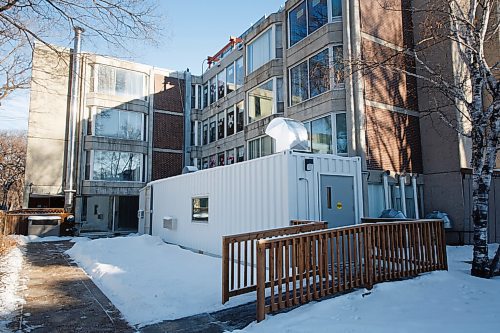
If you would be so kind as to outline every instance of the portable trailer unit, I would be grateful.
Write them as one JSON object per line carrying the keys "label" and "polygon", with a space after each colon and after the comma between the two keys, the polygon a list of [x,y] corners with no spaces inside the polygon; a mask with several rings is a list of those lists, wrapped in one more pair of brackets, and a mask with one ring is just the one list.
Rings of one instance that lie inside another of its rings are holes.
{"label": "portable trailer unit", "polygon": [[139,232],[161,237],[164,241],[197,250],[221,256],[221,236],[289,226],[291,220],[326,220],[331,228],[359,223],[363,210],[363,203],[361,173],[361,161],[359,157],[341,157],[333,155],[304,153],[287,150],[276,154],[240,163],[203,170],[151,182],[140,191]]}

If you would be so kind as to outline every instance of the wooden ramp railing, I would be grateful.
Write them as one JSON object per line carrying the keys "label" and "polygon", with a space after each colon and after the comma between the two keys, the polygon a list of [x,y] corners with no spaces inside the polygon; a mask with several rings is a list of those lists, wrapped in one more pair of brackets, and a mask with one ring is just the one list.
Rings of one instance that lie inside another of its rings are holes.
{"label": "wooden ramp railing", "polygon": [[257,248],[256,244],[258,240],[313,231],[327,229],[327,223],[319,221],[291,221],[293,226],[234,235],[224,236],[222,242],[222,304],[226,303],[230,297],[250,292],[256,290],[256,256]]}
{"label": "wooden ramp railing", "polygon": [[[347,291],[361,287],[371,288],[374,283],[415,276],[423,272],[447,269],[446,249],[442,220],[420,220],[399,222],[355,225],[356,226],[316,231],[261,240],[257,244],[257,321],[265,319],[265,314],[312,301],[330,295]],[[266,301],[266,288],[270,294]]]}

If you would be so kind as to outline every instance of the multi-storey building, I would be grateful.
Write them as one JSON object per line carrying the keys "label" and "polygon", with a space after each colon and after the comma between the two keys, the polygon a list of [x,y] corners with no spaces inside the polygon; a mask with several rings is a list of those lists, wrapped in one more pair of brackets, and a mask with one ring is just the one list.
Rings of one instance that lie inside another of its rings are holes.
{"label": "multi-storey building", "polygon": [[[69,208],[75,212],[76,221],[81,223],[82,231],[132,231],[137,229],[138,190],[148,181],[179,174],[183,165],[183,141],[186,79],[190,86],[190,73],[181,73],[88,53],[80,53],[80,71],[76,74],[77,96],[76,125],[74,166],[74,204]],[[70,164],[69,144],[70,118],[71,62],[69,50],[37,45],[34,50],[29,121],[25,207],[63,207],[69,176],[65,171]]]}
{"label": "multi-storey building", "polygon": [[[210,68],[201,76],[201,84],[193,86],[195,105],[192,115],[193,141],[191,156],[193,163],[202,169],[229,164],[274,153],[274,140],[264,134],[266,126],[274,117],[289,117],[303,122],[310,133],[310,148],[311,152],[361,157],[363,161],[365,216],[378,216],[384,208],[397,208],[410,217],[421,217],[422,167],[416,82],[412,77],[394,73],[378,68],[365,75],[347,66],[345,59],[360,59],[377,60],[394,51],[412,44],[412,21],[403,11],[385,10],[377,2],[365,1],[317,0],[289,0],[279,11],[261,19],[238,38],[231,38],[231,42],[213,57],[208,58]],[[402,58],[400,64],[411,70],[412,58]]]}

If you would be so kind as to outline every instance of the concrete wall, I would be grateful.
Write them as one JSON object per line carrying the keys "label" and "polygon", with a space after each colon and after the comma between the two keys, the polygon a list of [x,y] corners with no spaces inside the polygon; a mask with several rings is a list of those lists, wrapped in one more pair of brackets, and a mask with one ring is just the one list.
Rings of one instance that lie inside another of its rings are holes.
{"label": "concrete wall", "polygon": [[[56,53],[46,47],[37,46],[33,53],[33,65],[31,87],[27,153],[25,183],[28,191],[30,183],[32,193],[56,195],[63,193],[63,180],[66,138],[67,113],[69,98],[69,89],[70,57],[66,52]],[[26,206],[29,195],[24,195]]]}

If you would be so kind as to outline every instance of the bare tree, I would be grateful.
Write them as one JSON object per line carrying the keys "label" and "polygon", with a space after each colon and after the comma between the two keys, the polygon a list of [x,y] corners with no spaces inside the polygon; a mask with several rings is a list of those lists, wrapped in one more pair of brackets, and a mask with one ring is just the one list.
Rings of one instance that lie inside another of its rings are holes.
{"label": "bare tree", "polygon": [[74,28],[78,26],[85,30],[87,39],[96,44],[104,43],[116,49],[124,50],[128,49],[126,42],[132,40],[154,42],[154,38],[160,31],[155,12],[157,0],[79,0],[75,1],[67,0],[0,0],[0,101],[17,89],[28,87],[30,77],[31,55],[35,42],[41,43],[50,47],[56,52],[59,51],[50,44],[65,41],[64,45],[68,45]]}
{"label": "bare tree", "polygon": [[24,177],[26,157],[26,134],[23,132],[0,132],[0,184],[2,191],[2,199],[0,208],[4,210],[16,209],[22,207],[22,200],[24,184]]}
{"label": "bare tree", "polygon": [[[393,48],[382,55],[375,52],[364,58],[347,60],[353,71],[361,71],[366,74],[371,74],[381,69],[390,75],[412,77],[419,80],[422,91],[426,91],[439,96],[434,106],[421,112],[438,117],[461,135],[470,139],[472,146],[471,165],[473,177],[473,208],[472,219],[474,227],[474,241],[473,260],[471,272],[473,276],[490,277],[496,268],[489,262],[487,241],[488,219],[488,203],[490,186],[499,148],[500,120],[500,85],[498,80],[499,68],[498,55],[492,59],[488,57],[485,50],[490,42],[496,42],[498,48],[499,32],[499,0],[423,0],[412,1],[400,0],[377,0],[378,5],[387,11],[398,11],[402,16],[413,17],[419,38],[414,42],[407,43],[403,47]],[[451,43],[456,54],[444,54],[431,59],[427,57],[429,52],[434,52],[439,44]],[[458,69],[450,76],[449,65],[452,60]],[[453,107],[454,112],[444,112],[448,107]]]}

